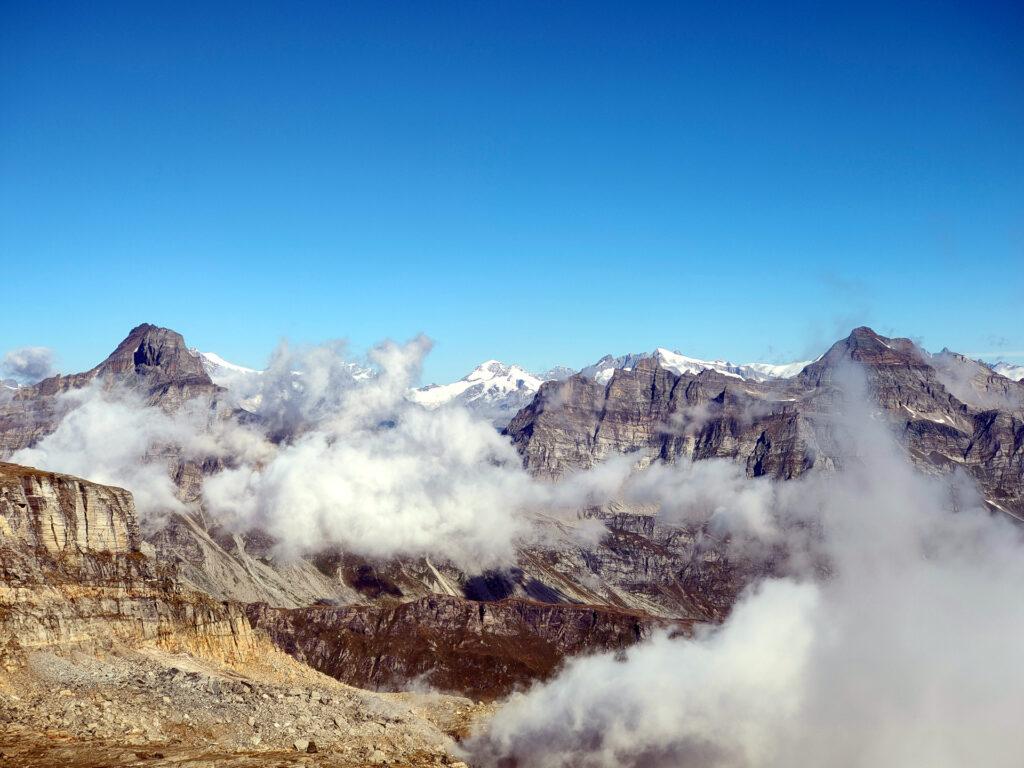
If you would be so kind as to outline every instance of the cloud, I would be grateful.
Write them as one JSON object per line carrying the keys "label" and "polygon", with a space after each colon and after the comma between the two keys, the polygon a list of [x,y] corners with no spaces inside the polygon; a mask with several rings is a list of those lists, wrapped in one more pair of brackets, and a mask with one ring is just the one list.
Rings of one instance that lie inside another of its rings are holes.
{"label": "cloud", "polygon": [[773,497],[778,487],[766,478],[753,480],[747,476],[742,465],[726,459],[712,459],[694,463],[685,462],[675,465],[655,463],[645,471],[633,474],[625,483],[622,493],[627,501],[639,504],[657,504],[659,521],[667,525],[682,526],[706,524],[712,533],[745,537],[761,542],[772,542],[778,533]]}
{"label": "cloud", "polygon": [[294,553],[310,552],[329,544],[352,552],[375,557],[435,555],[476,569],[511,562],[514,544],[526,524],[519,514],[521,500],[530,498],[531,484],[509,443],[485,423],[458,408],[429,412],[410,405],[390,413],[387,425],[349,423],[349,415],[340,413],[330,427],[313,430],[284,446],[264,466],[245,466],[219,473],[206,481],[202,495],[212,514],[267,529]]}
{"label": "cloud", "polygon": [[[171,480],[187,462],[207,468],[199,502],[212,518],[238,531],[258,527],[278,539],[280,554],[294,557],[332,547],[374,558],[433,556],[473,571],[514,564],[517,544],[544,539],[532,525],[537,511],[575,521],[575,510],[584,503],[602,504],[630,472],[629,463],[611,462],[558,486],[535,480],[525,471],[513,445],[486,421],[459,407],[428,411],[406,399],[432,343],[422,335],[403,344],[387,341],[372,349],[365,360],[347,360],[342,341],[311,347],[279,346],[264,373],[239,378],[231,394],[190,400],[172,413],[149,405],[138,391],[101,382],[60,395],[54,408],[64,415],[55,431],[32,448],[15,453],[14,461],[129,488],[146,527],[158,526],[167,513],[196,511],[196,505]],[[586,545],[599,539],[598,523],[589,522],[569,527]],[[252,415],[233,418],[233,405],[250,407]]]}
{"label": "cloud", "polygon": [[233,461],[257,461],[266,459],[270,448],[259,435],[230,420],[218,417],[208,402],[190,401],[174,414],[149,406],[138,392],[124,387],[109,388],[97,379],[86,387],[60,394],[54,409],[64,414],[55,431],[43,438],[36,446],[15,452],[11,458],[12,462],[75,475],[97,482],[124,487],[132,491],[143,521],[152,523],[166,513],[187,510],[171,478],[180,460],[229,459]]}
{"label": "cloud", "polygon": [[[756,521],[776,520],[768,534],[785,534],[789,577],[768,579],[750,588],[725,623],[688,639],[660,636],[620,656],[609,654],[576,659],[557,678],[512,697],[468,744],[470,754],[480,765],[555,766],[713,766],[723,768],[775,768],[816,765],[901,768],[1020,765],[1024,753],[1024,735],[1017,722],[1024,707],[1024,668],[1019,662],[1019,639],[1024,629],[1024,604],[1017,593],[1024,577],[1024,546],[1019,528],[988,512],[970,482],[960,475],[937,477],[918,474],[889,433],[885,421],[868,406],[862,379],[850,372],[844,376],[847,398],[834,426],[844,433],[841,473],[814,473],[766,492],[725,473],[716,489],[707,477],[682,506],[685,517],[693,504],[735,505]],[[651,494],[672,498],[676,477],[651,478]]]}
{"label": "cloud", "polygon": [[21,384],[31,384],[48,377],[54,373],[54,353],[50,348],[29,346],[8,351],[0,362],[0,377],[9,377]]}

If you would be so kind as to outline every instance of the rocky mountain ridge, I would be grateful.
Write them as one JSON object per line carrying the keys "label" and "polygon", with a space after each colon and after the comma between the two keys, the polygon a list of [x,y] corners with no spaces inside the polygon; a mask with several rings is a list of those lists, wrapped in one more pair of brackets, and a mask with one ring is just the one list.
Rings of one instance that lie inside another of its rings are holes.
{"label": "rocky mountain ridge", "polygon": [[612,455],[625,453],[667,462],[723,457],[742,463],[751,477],[793,478],[815,467],[834,467],[837,457],[829,418],[841,393],[839,387],[847,363],[855,363],[865,374],[870,395],[902,435],[910,456],[919,466],[938,471],[960,466],[975,478],[992,505],[1016,516],[1024,513],[1024,387],[965,357],[948,353],[930,356],[908,339],[888,339],[867,328],[858,328],[793,378],[759,382],[743,380],[711,370],[676,375],[651,358],[642,359],[631,369],[616,369],[605,384],[583,375],[544,385],[533,402],[512,420],[506,430],[530,471],[555,478],[572,469],[590,467]]}
{"label": "rocky mountain ridge", "polygon": [[754,381],[764,381],[772,379],[790,378],[798,374],[810,361],[801,361],[781,364],[759,363],[736,364],[723,360],[705,360],[689,357],[679,352],[660,347],[649,353],[633,353],[616,357],[607,354],[595,363],[580,370],[580,374],[605,384],[612,376],[616,370],[630,370],[644,360],[655,360],[662,367],[678,375],[688,373],[697,374],[705,370],[715,371],[723,375]]}

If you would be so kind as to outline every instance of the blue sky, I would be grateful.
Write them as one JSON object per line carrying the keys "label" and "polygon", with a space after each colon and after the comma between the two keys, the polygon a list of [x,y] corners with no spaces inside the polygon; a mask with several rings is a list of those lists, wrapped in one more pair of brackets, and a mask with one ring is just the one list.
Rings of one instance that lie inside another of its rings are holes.
{"label": "blue sky", "polygon": [[1020,3],[781,4],[495,3],[19,3],[3,1],[0,23],[0,256],[4,265],[0,351],[27,344],[54,347],[66,372],[91,367],[140,321],[178,328],[189,342],[241,363],[259,366],[279,337],[307,343],[347,336],[355,348],[424,331],[438,341],[426,368],[426,380],[454,379],[491,356],[539,369],[562,363],[580,367],[602,355],[669,346],[696,356],[778,361],[813,355],[858,324],[993,358],[1024,360],[1024,16]]}

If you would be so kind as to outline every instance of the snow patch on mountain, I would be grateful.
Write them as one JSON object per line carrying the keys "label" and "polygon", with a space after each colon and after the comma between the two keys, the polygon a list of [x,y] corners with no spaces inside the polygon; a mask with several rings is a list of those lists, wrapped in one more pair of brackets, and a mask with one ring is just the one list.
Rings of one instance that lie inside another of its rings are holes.
{"label": "snow patch on mountain", "polygon": [[441,385],[435,384],[410,391],[409,397],[412,401],[432,410],[452,403],[462,405],[490,420],[498,426],[504,426],[519,410],[530,402],[544,381],[571,375],[571,369],[558,368],[541,375],[535,375],[516,365],[509,365],[496,360],[489,360],[482,363],[466,376],[455,382]]}
{"label": "snow patch on mountain", "polygon": [[634,353],[616,357],[607,355],[592,365],[584,368],[579,372],[601,383],[608,383],[616,369],[631,370],[641,360],[656,359],[662,367],[679,375],[686,374],[696,374],[704,370],[713,370],[723,375],[747,380],[760,381],[771,379],[790,378],[801,372],[811,361],[801,361],[784,364],[752,363],[736,364],[723,360],[704,360],[690,357],[665,348],[658,348],[652,353]]}
{"label": "snow patch on mountain", "polygon": [[229,362],[213,352],[198,352],[204,368],[214,383],[228,388],[237,383],[239,378],[259,375],[263,372]]}

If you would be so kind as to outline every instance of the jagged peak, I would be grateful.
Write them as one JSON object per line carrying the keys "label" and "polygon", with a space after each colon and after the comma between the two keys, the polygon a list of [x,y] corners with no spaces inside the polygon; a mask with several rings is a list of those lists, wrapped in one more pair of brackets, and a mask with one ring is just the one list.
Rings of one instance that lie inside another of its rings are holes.
{"label": "jagged peak", "polygon": [[186,379],[212,384],[201,357],[187,346],[183,336],[177,331],[147,323],[143,323],[134,327],[115,349],[93,372],[100,375],[120,376],[133,374],[150,379],[155,383]]}

